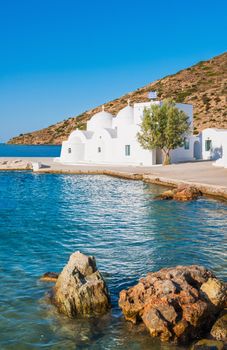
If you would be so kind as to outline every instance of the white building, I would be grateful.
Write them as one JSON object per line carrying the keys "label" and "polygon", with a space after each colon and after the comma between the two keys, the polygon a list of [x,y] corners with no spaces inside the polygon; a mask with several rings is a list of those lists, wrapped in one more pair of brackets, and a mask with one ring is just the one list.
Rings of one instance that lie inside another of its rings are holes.
{"label": "white building", "polygon": [[215,164],[213,165],[227,167],[227,130],[225,129],[209,128],[204,130],[203,130],[201,134],[202,154],[202,159],[207,160],[216,160]]}
{"label": "white building", "polygon": [[[135,103],[133,107],[129,105],[120,110],[118,114],[114,116],[107,112],[103,108],[101,112],[95,114],[87,123],[87,130],[76,130],[71,133],[67,141],[62,142],[61,156],[56,160],[62,163],[78,164],[79,163],[93,163],[98,164],[102,163],[142,165],[148,166],[162,163],[162,157],[160,149],[149,151],[142,148],[137,140],[137,134],[140,129],[144,108],[149,107],[153,104],[160,104],[163,102],[157,101],[142,103]],[[171,158],[172,162],[189,161],[200,157],[199,146],[199,139],[191,135],[185,139],[184,147],[179,148],[171,152]],[[177,107],[185,112],[188,116],[192,128],[193,120],[193,110],[192,105],[184,104],[177,104]]]}

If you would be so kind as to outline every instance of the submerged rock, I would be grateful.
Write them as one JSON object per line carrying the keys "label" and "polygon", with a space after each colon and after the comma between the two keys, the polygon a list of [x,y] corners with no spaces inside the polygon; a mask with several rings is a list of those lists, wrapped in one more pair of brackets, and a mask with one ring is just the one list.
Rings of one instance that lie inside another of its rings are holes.
{"label": "submerged rock", "polygon": [[47,282],[56,282],[58,278],[59,274],[54,272],[47,272],[45,273],[41,276],[40,281]]}
{"label": "submerged rock", "polygon": [[223,350],[224,348],[224,344],[220,341],[208,339],[202,339],[197,342],[191,347],[191,350]]}
{"label": "submerged rock", "polygon": [[134,323],[144,322],[150,333],[153,337],[158,337],[163,341],[173,341],[186,342],[201,335],[210,329],[222,307],[223,301],[226,297],[225,290],[225,285],[219,281],[221,287],[215,295],[218,299],[217,303],[213,303],[213,296],[204,293],[203,289],[209,279],[213,279],[217,280],[212,272],[200,266],[193,265],[191,266],[178,266],[174,268],[166,268],[154,273],[148,273],[146,277],[140,279],[138,284],[128,289],[120,292],[119,305],[126,319]]}
{"label": "submerged rock", "polygon": [[175,199],[173,200],[184,201],[188,201],[197,199],[198,197],[202,195],[201,191],[199,191],[196,187],[188,185],[182,184],[183,185],[179,185],[176,189],[164,191],[162,194],[157,197],[159,199],[168,200]]}
{"label": "submerged rock", "polygon": [[100,272],[97,270],[95,258],[91,256],[87,256],[79,252],[75,252],[70,257],[69,261],[62,271],[57,280],[56,284],[53,289],[52,301],[57,306],[59,311],[70,317],[74,317],[77,315],[87,316],[104,314],[110,307],[110,300],[106,284]]}

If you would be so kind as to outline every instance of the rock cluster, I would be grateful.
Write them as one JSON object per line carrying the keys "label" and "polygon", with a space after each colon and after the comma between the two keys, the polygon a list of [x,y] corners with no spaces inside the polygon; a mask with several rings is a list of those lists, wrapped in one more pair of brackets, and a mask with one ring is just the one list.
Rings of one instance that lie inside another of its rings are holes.
{"label": "rock cluster", "polygon": [[202,195],[201,191],[199,191],[196,187],[183,184],[181,185],[179,185],[176,189],[164,191],[160,196],[158,196],[159,199],[168,200],[172,199],[180,201],[188,201],[197,199],[198,197]]}
{"label": "rock cluster", "polygon": [[[170,341],[186,343],[193,339],[201,338],[209,332],[214,339],[203,339],[196,342],[191,349],[196,350],[214,349],[222,350],[227,339],[227,294],[227,285],[217,279],[212,272],[201,266],[193,265],[189,266],[179,266],[172,268],[166,268],[154,273],[148,273],[146,277],[140,279],[138,284],[128,289],[120,292],[119,305],[126,319],[135,324],[143,322],[152,336],[157,337],[166,342]],[[57,306],[59,311],[70,317],[74,317],[78,315],[87,316],[95,316],[104,314],[110,307],[110,299],[105,281],[96,267],[95,257],[87,256],[79,252],[75,252],[70,257],[69,261],[60,274],[48,272],[43,275],[40,280],[50,282],[56,282],[51,295],[52,302]]]}
{"label": "rock cluster", "polygon": [[27,170],[32,169],[32,164],[30,162],[19,159],[14,159],[12,160],[4,160],[0,161],[0,170]]}
{"label": "rock cluster", "polygon": [[93,315],[99,315],[105,313],[110,307],[110,300],[106,284],[100,272],[97,270],[95,258],[91,256],[87,256],[79,252],[75,252],[70,257],[69,261],[60,274],[53,289],[52,298],[53,303],[57,306],[59,311],[70,317],[74,317],[78,315],[88,316]]}
{"label": "rock cluster", "polygon": [[193,338],[200,337],[208,330],[210,329],[221,309],[224,308],[226,301],[226,286],[216,278],[212,272],[200,266],[193,265],[191,266],[178,266],[174,268],[166,268],[154,273],[148,273],[146,277],[140,279],[138,284],[128,289],[120,292],[119,305],[126,319],[134,323],[143,321],[152,336],[158,337],[163,341],[173,341],[186,342]]}

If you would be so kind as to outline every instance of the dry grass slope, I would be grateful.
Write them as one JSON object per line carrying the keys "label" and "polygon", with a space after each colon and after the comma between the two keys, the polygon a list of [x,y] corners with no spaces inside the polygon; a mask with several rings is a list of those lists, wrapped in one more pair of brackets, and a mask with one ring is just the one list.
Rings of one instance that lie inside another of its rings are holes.
{"label": "dry grass slope", "polygon": [[[227,52],[206,61],[202,61],[195,65],[179,72],[156,81],[116,99],[109,102],[105,103],[105,110],[115,114],[127,104],[127,99],[130,98],[131,103],[138,102],[148,101],[147,93],[152,90],[157,90],[159,99],[171,97],[177,102],[191,103],[194,107],[194,134],[208,127],[227,128],[227,106],[226,102],[227,92]],[[19,144],[59,144],[68,137],[71,131],[77,128],[85,128],[87,122],[93,114],[101,110],[101,105],[77,116],[73,117],[41,130],[17,136],[11,139],[8,143]]]}

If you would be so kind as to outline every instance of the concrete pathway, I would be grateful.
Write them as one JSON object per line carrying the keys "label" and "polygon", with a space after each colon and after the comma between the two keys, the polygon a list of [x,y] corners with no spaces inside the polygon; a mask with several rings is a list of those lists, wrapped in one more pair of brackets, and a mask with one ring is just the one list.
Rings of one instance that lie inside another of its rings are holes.
{"label": "concrete pathway", "polygon": [[[154,176],[167,178],[176,180],[194,182],[203,184],[227,187],[227,169],[216,167],[213,166],[211,161],[207,161],[193,162],[174,164],[167,166],[155,166],[149,167],[125,165],[96,164],[86,164],[68,165],[64,165],[54,162],[52,158],[31,158],[21,157],[24,161],[33,162],[40,162],[45,166],[38,172],[59,172],[74,173],[101,172],[105,171],[134,174],[152,175]],[[0,161],[17,159],[19,158],[8,158],[0,158]]]}

